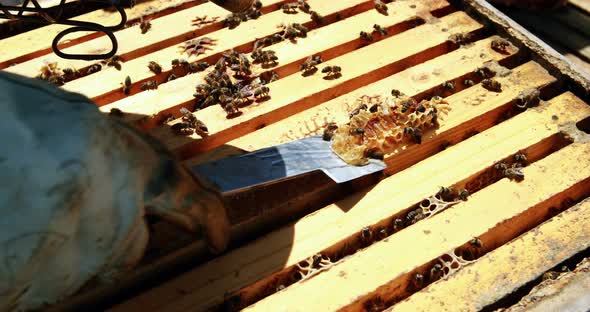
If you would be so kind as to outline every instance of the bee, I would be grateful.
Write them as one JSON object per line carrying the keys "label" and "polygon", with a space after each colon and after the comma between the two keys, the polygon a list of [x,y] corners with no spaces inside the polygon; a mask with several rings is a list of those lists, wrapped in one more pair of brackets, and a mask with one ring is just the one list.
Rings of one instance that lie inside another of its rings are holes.
{"label": "bee", "polygon": [[509,54],[508,47],[512,46],[511,45],[509,41],[503,38],[498,38],[491,41],[491,48],[495,51],[504,54]]}
{"label": "bee", "polygon": [[481,83],[484,88],[490,91],[497,92],[502,92],[502,84],[495,79],[491,78],[485,78],[487,79],[483,79]]}
{"label": "bee", "polygon": [[425,218],[424,214],[423,213],[422,208],[419,207],[419,208],[413,210],[407,213],[409,214],[406,215],[405,224],[406,226],[414,224],[419,221]]}
{"label": "bee", "polygon": [[122,84],[122,90],[124,93],[125,94],[129,96],[132,83],[130,76],[127,76]]}
{"label": "bee", "polygon": [[184,122],[180,122],[171,126],[170,128],[174,134],[179,135],[184,135],[186,136],[194,134],[195,130],[189,123]]}
{"label": "bee", "polygon": [[307,36],[308,30],[309,32],[308,28],[298,23],[294,23],[290,25],[299,32],[298,36],[303,38]]}
{"label": "bee", "polygon": [[140,87],[140,88],[142,91],[151,90],[157,89],[158,85],[156,81],[154,80],[149,80],[151,81],[144,82]]}
{"label": "bee", "polygon": [[142,21],[139,26],[140,29],[142,34],[144,34],[148,32],[151,28],[152,25],[151,24],[149,21]]}
{"label": "bee", "polygon": [[378,232],[378,237],[380,240],[385,239],[388,235],[387,229],[383,228]]}
{"label": "bee", "polygon": [[372,149],[368,149],[365,154],[369,158],[383,160],[385,155],[384,155],[383,151],[377,148],[370,148]]}
{"label": "bee", "polygon": [[158,63],[154,61],[150,61],[148,64],[148,68],[151,69],[149,70],[156,74],[161,74],[162,70],[162,68]]}
{"label": "bee", "polygon": [[514,180],[518,182],[522,181],[524,178],[524,173],[522,172],[522,168],[523,167],[518,164],[514,164],[513,166],[504,170],[503,173],[504,176],[511,180]]}
{"label": "bee", "polygon": [[445,82],[440,86],[444,89],[449,90],[451,91],[455,89],[455,86],[453,82],[449,81]]}
{"label": "bee", "polygon": [[363,128],[357,127],[358,128],[351,129],[351,133],[355,135],[363,135],[365,131],[364,130]]}
{"label": "bee", "polygon": [[432,282],[436,281],[442,277],[444,273],[442,266],[440,263],[436,263],[431,269],[429,278],[430,282]]}
{"label": "bee", "polygon": [[360,113],[360,111],[365,110],[368,108],[366,104],[362,103],[350,113],[349,116],[351,118],[356,115]]}
{"label": "bee", "polygon": [[261,75],[262,84],[267,84],[275,81],[279,79],[281,77],[274,71],[269,71],[271,72],[266,72]]}
{"label": "bee", "polygon": [[369,42],[373,41],[373,36],[371,34],[364,31],[361,31],[360,34],[360,38],[365,41]]}
{"label": "bee", "polygon": [[483,67],[479,68],[478,68],[473,72],[477,75],[483,78],[490,78],[494,75],[489,68]]}
{"label": "bee", "polygon": [[514,155],[514,160],[519,163],[524,164],[525,164],[529,161],[524,153],[518,153]]}
{"label": "bee", "polygon": [[300,70],[303,71],[303,76],[307,76],[313,74],[318,70],[316,66],[322,63],[322,59],[320,55],[315,55],[307,58],[300,66]]}
{"label": "bee", "polygon": [[374,8],[380,13],[387,16],[388,14],[388,9],[387,5],[380,0],[374,0]]}
{"label": "bee", "polygon": [[377,24],[374,24],[373,27],[376,32],[383,36],[387,35],[388,33],[386,29],[385,29],[381,26]]}
{"label": "bee", "polygon": [[414,276],[413,281],[412,280],[414,288],[417,289],[421,289],[424,285],[424,277],[422,274],[418,273],[417,272]]}
{"label": "bee", "polygon": [[109,113],[110,116],[119,117],[123,117],[124,115],[124,114],[120,109],[116,108],[112,108]]}
{"label": "bee", "polygon": [[254,90],[254,94],[255,98],[259,99],[265,99],[269,98],[269,93],[270,89],[266,86],[262,85],[263,86],[258,87]]}
{"label": "bee", "polygon": [[189,110],[184,107],[180,109],[180,113],[182,114],[182,121],[188,124],[191,128],[195,129],[195,132],[200,135],[203,136],[208,134],[208,130],[204,123],[196,118]]}
{"label": "bee", "polygon": [[462,45],[460,46],[467,44],[471,39],[471,34],[467,33],[457,33],[449,36],[448,41],[449,41],[454,44],[458,45]]}
{"label": "bee", "polygon": [[476,248],[480,248],[482,247],[482,243],[480,239],[477,237],[473,237],[475,238],[472,238],[469,242],[470,245]]}
{"label": "bee", "polygon": [[459,190],[458,197],[459,199],[465,201],[467,201],[467,199],[470,194],[468,190],[464,189],[463,188],[460,192]]}
{"label": "bee", "polygon": [[80,75],[79,71],[73,68],[64,68],[62,71],[64,75],[68,77],[68,80],[71,80],[80,76]]}
{"label": "bee", "polygon": [[263,65],[264,66],[274,66],[278,65],[278,57],[276,56],[276,52],[272,50],[264,50],[259,49],[259,50],[254,51],[251,55],[254,61],[254,63],[259,63]]}
{"label": "bee", "polygon": [[285,39],[294,39],[298,37],[304,38],[307,36],[308,30],[306,27],[300,24],[296,23],[291,23],[293,24],[280,24],[279,26],[282,30],[280,31],[284,34],[281,36]]}
{"label": "bee", "polygon": [[312,20],[312,21],[319,25],[321,25],[323,22],[323,16],[322,16],[318,13],[316,11],[312,11],[310,12],[310,16]]}
{"label": "bee", "polygon": [[122,69],[121,58],[118,56],[116,55],[106,60],[102,61],[103,64],[105,64],[110,67],[114,67],[118,70],[120,71]]}
{"label": "bee", "polygon": [[366,226],[361,229],[360,236],[362,244],[367,245],[371,243],[372,241],[373,235],[372,231],[370,227]]}
{"label": "bee", "polygon": [[172,73],[167,77],[166,81],[169,82],[178,78],[177,77],[174,73]]}
{"label": "bee", "polygon": [[475,83],[473,80],[469,79],[465,79],[463,83],[466,87],[470,87],[476,84]]}
{"label": "bee", "polygon": [[539,103],[540,97],[540,91],[536,88],[530,88],[520,92],[516,99],[515,104],[515,106],[519,109],[526,109],[527,107],[531,107]]}
{"label": "bee", "polygon": [[88,75],[101,71],[102,67],[100,64],[93,64],[86,70],[86,74]]}
{"label": "bee", "polygon": [[422,143],[422,130],[419,128],[410,127],[406,127],[405,129],[404,127],[404,134],[407,134],[410,138],[410,139],[413,143],[420,144]]}
{"label": "bee", "polygon": [[412,98],[407,98],[405,99],[404,99],[399,102],[401,107],[401,111],[402,113],[406,113],[410,108],[416,104],[416,101]]}
{"label": "bee", "polygon": [[341,77],[341,67],[339,66],[327,66],[322,69],[322,73],[326,74],[325,79],[336,79],[340,77]]}
{"label": "bee", "polygon": [[309,14],[310,12],[311,7],[310,6],[306,1],[307,0],[299,0],[297,1],[299,9],[303,12]]}
{"label": "bee", "polygon": [[437,197],[444,201],[449,202],[453,201],[454,195],[454,190],[451,188],[442,186],[439,190],[436,195]]}
{"label": "bee", "polygon": [[391,91],[391,95],[394,97],[399,97],[405,95],[402,92],[396,89],[392,89]]}
{"label": "bee", "polygon": [[404,227],[404,223],[402,219],[400,218],[395,218],[393,222],[393,229],[394,231],[398,231],[400,230]]}
{"label": "bee", "polygon": [[229,14],[225,19],[223,25],[225,26],[223,27],[227,27],[230,29],[234,29],[240,25],[242,21],[242,17],[238,14],[232,13],[233,14]]}
{"label": "bee", "polygon": [[335,131],[338,129],[338,125],[336,123],[332,122],[330,122],[324,127],[324,131],[322,136],[323,140],[327,141],[331,141]]}
{"label": "bee", "polygon": [[421,103],[416,107],[416,111],[420,113],[424,113],[426,111],[426,107]]}
{"label": "bee", "polygon": [[223,108],[226,113],[226,118],[229,119],[234,118],[241,115],[242,113],[238,108],[235,102],[230,102],[232,103],[227,103]]}
{"label": "bee", "polygon": [[379,104],[374,104],[369,108],[369,112],[374,113],[378,112],[379,108]]}
{"label": "bee", "polygon": [[290,3],[286,3],[281,6],[282,11],[286,14],[296,14],[298,13],[297,9],[299,8],[299,4],[296,2],[292,2]]}

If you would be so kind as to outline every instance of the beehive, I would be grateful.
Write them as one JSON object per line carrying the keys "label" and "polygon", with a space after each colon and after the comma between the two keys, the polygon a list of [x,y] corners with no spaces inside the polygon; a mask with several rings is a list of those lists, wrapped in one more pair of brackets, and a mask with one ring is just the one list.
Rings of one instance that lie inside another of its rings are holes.
{"label": "beehive", "polygon": [[[387,3],[387,15],[375,10],[373,0],[306,1],[323,18],[320,24],[303,12],[285,14],[279,7],[289,1],[263,0],[262,16],[230,30],[222,24],[227,12],[207,1],[154,0],[140,3],[128,10],[129,26],[117,32],[122,68],[104,66],[100,71],[68,81],[61,87],[90,96],[104,113],[120,108],[124,119],[162,140],[190,166],[322,133],[327,122],[346,123],[358,97],[398,90],[419,100],[441,95],[452,108],[439,128],[424,134],[421,144],[408,144],[386,156],[387,171],[339,186],[318,172],[246,193],[227,193],[233,227],[231,249],[214,259],[205,252],[203,243],[160,220],[151,220],[151,246],[139,268],[114,284],[92,283],[53,309],[108,308],[112,311],[198,311],[214,309],[272,311],[481,310],[510,306],[548,270],[586,254],[590,243],[590,129],[589,82],[569,65],[567,61],[482,1],[402,0]],[[251,54],[255,40],[277,33],[278,23],[303,23],[309,30],[307,37],[268,46],[279,56],[278,64],[262,70],[278,73],[279,79],[268,84],[271,99],[242,108],[243,114],[230,120],[218,104],[193,113],[210,129],[207,137],[174,135],[165,120],[170,115],[180,119],[180,107],[193,108],[195,86],[203,81],[204,72],[191,73],[170,63],[176,58],[213,63],[228,49]],[[48,61],[83,71],[97,62],[61,60],[50,51],[50,40],[63,26],[47,26],[0,40],[0,69],[34,77]],[[342,77],[326,81],[321,73],[303,77],[298,66],[312,55],[321,55],[323,66],[341,66]],[[66,51],[92,53],[109,49],[108,39],[92,33],[69,40]],[[188,56],[178,52],[188,39],[209,37],[216,41],[203,54]],[[522,182],[504,176],[499,162],[512,166],[518,153],[526,156]],[[484,87],[478,69],[490,66],[503,89],[497,93]],[[79,18],[116,24],[116,14],[106,11],[94,11]],[[439,192],[442,186],[468,191],[462,199],[445,201]],[[520,97],[539,89],[540,103],[520,110]],[[360,31],[372,32],[374,23],[386,28],[387,35],[374,34],[373,42],[360,39]],[[505,53],[492,48],[492,41],[506,38],[513,44]],[[143,35],[137,22],[149,19],[152,28]],[[162,72],[156,75],[147,66],[151,60],[161,64]],[[155,80],[159,86],[154,90],[142,90],[141,84]],[[127,76],[133,81],[126,95],[120,87]],[[417,219],[414,212],[421,208],[436,211]],[[196,18],[207,16],[210,22],[194,24]],[[168,81],[172,73],[178,78]]]}

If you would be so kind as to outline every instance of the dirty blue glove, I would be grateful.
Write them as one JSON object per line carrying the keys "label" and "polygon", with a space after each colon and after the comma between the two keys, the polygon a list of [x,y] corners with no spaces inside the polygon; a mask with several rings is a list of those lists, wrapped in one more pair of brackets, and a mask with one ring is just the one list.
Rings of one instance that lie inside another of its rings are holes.
{"label": "dirty blue glove", "polygon": [[26,78],[5,72],[0,73],[0,181],[0,312],[36,308],[45,303],[51,304],[72,294],[93,277],[109,280],[125,269],[132,267],[140,260],[148,242],[148,230],[143,216],[147,213],[155,214],[191,230],[196,230],[203,226],[205,236],[213,252],[222,251],[226,246],[229,236],[229,225],[226,212],[220,195],[214,188],[189,172],[157,141],[144,135],[115,118],[101,113],[91,101],[82,95],[71,93],[39,80]]}

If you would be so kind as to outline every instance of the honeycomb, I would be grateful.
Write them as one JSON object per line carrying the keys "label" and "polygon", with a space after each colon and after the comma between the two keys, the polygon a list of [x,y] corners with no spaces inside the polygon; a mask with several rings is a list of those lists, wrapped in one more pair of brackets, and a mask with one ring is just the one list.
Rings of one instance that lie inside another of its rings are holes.
{"label": "honeycomb", "polygon": [[442,115],[447,114],[450,108],[448,104],[444,99],[437,97],[419,102],[410,97],[402,95],[392,96],[364,96],[357,99],[358,107],[351,114],[350,121],[346,124],[339,126],[332,137],[331,142],[331,149],[346,163],[359,166],[366,165],[369,157],[378,158],[383,155],[393,152],[401,144],[420,144],[423,131],[438,126]]}

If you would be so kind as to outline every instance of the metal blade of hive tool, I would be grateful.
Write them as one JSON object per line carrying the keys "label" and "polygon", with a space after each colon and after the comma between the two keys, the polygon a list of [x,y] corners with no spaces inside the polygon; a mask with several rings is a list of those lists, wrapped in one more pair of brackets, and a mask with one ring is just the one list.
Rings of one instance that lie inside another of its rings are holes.
{"label": "metal blade of hive tool", "polygon": [[286,179],[290,179],[309,172],[320,170],[337,183],[347,182],[385,169],[386,165],[383,161],[372,159],[366,166],[355,166],[349,165],[339,158],[330,148],[330,142],[324,141],[321,136],[313,136],[241,155],[199,165],[192,168],[194,172],[206,178],[217,185],[223,193],[276,182]]}

